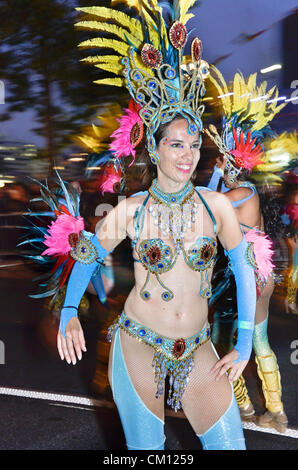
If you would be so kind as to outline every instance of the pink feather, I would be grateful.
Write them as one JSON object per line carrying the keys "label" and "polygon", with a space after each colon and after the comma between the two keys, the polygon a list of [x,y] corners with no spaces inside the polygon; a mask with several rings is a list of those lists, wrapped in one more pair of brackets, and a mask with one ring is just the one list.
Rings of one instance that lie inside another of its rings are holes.
{"label": "pink feather", "polygon": [[259,232],[253,229],[252,229],[245,234],[246,241],[253,244],[253,249],[255,257],[255,260],[258,266],[257,271],[261,277],[265,280],[269,277],[273,270],[274,266],[272,260],[274,252],[272,248],[272,242],[268,236],[263,234],[263,232]]}
{"label": "pink feather", "polygon": [[109,175],[107,179],[101,184],[100,189],[102,195],[106,192],[114,193],[114,185],[115,183],[119,183],[121,179],[118,175],[112,175]]}
{"label": "pink feather", "polygon": [[136,153],[131,142],[131,132],[134,126],[138,121],[142,126],[142,121],[137,111],[133,109],[125,109],[126,113],[118,120],[120,126],[117,130],[113,132],[111,136],[113,140],[109,147],[115,154],[117,158],[121,158],[123,156],[127,156],[132,155],[133,159],[132,163],[129,166],[133,164],[135,159]]}
{"label": "pink feather", "polygon": [[49,235],[45,236],[44,244],[48,247],[42,254],[43,255],[47,254],[51,256],[64,255],[68,253],[72,248],[69,242],[69,235],[73,233],[79,234],[84,228],[84,219],[80,216],[76,218],[74,216],[63,213],[60,215],[58,215],[57,219],[50,224],[48,231]]}

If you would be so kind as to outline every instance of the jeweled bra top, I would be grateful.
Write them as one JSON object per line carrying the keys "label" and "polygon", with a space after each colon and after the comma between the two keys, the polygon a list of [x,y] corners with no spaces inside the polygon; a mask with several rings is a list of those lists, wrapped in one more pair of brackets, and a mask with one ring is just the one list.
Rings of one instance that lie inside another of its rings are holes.
{"label": "jeweled bra top", "polygon": [[[136,247],[144,223],[145,211],[150,195],[154,198],[157,190],[158,196],[161,191],[155,180],[143,202],[137,209],[134,215],[134,222],[135,236],[131,243],[132,247],[136,249],[139,259],[134,259],[135,262],[141,262],[147,272],[146,282],[139,293],[143,300],[148,300],[152,297],[150,293],[146,288],[151,274],[155,275],[159,283],[164,289],[160,297],[165,301],[170,301],[174,296],[173,292],[161,281],[160,275],[172,269],[180,253],[182,253],[186,264],[193,270],[201,273],[201,278],[200,295],[204,298],[210,298],[212,294],[211,287],[208,277],[208,269],[213,266],[217,252],[216,227],[216,221],[208,205],[196,187],[189,183],[178,193],[162,193],[166,205],[171,211],[171,203],[175,205],[187,202],[193,205],[192,195],[196,192],[204,205],[213,223],[214,234],[214,238],[207,236],[199,237],[189,249],[185,250],[183,244],[183,233],[178,240],[174,240],[175,251],[160,238],[145,239]],[[170,224],[174,214],[170,213]]]}

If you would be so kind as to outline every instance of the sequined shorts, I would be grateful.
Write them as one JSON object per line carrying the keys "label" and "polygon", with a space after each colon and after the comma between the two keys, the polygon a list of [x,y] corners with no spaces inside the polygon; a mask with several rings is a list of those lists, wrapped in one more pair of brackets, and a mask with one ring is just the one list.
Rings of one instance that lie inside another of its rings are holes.
{"label": "sequined shorts", "polygon": [[189,338],[171,339],[159,334],[130,318],[123,311],[116,321],[110,326],[108,334],[108,340],[111,341],[114,333],[119,327],[138,340],[147,344],[154,348],[153,366],[155,369],[155,381],[157,384],[156,398],[163,395],[165,378],[168,374],[170,388],[167,403],[176,411],[181,408],[181,399],[189,379],[189,375],[193,367],[193,361],[194,353],[199,346],[207,342],[210,338],[210,328],[209,324],[198,333]]}

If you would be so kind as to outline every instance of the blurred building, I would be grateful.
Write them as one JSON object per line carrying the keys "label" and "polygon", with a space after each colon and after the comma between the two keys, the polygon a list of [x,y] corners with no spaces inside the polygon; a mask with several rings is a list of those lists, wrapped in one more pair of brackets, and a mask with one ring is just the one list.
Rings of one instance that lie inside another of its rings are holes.
{"label": "blurred building", "polygon": [[38,151],[35,145],[19,141],[12,141],[4,139],[0,139],[0,185],[3,186],[4,184],[16,181],[23,181],[32,175],[32,166],[34,166],[34,161],[37,157]]}
{"label": "blurred building", "polygon": [[83,152],[81,148],[75,146],[69,148],[61,155],[57,157],[56,162],[54,167],[65,180],[70,181],[80,181],[86,179],[85,171],[87,154]]}
{"label": "blurred building", "polygon": [[[49,175],[49,163],[45,158],[40,158],[38,149],[34,144],[30,144],[20,141],[16,141],[8,140],[4,138],[0,139],[0,187],[2,187],[7,183],[19,182],[29,184],[29,177],[44,180]],[[71,181],[77,180],[81,180],[85,178],[85,168],[86,154],[82,153],[81,149],[75,148],[70,148],[65,152],[57,155],[53,169],[58,171],[64,179]]]}

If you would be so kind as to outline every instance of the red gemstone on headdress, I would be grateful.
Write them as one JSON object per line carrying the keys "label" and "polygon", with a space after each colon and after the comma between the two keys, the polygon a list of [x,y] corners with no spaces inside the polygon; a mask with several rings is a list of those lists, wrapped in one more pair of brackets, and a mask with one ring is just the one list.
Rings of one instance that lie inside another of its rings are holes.
{"label": "red gemstone on headdress", "polygon": [[192,56],[194,61],[199,61],[201,55],[202,49],[202,43],[200,39],[196,37],[193,41],[191,47]]}
{"label": "red gemstone on headdress", "polygon": [[170,40],[173,46],[177,49],[182,49],[184,46],[186,42],[187,36],[187,30],[183,23],[177,21],[175,22],[174,22],[169,31],[169,34]]}
{"label": "red gemstone on headdress", "polygon": [[173,346],[172,351],[173,356],[177,359],[182,356],[186,349],[186,344],[183,338],[179,338],[181,339],[176,340]]}
{"label": "red gemstone on headdress", "polygon": [[79,236],[76,232],[72,233],[68,235],[68,239],[69,243],[72,248],[76,248],[77,244],[79,240]]}
{"label": "red gemstone on headdress", "polygon": [[141,54],[142,59],[144,63],[147,67],[154,68],[158,68],[161,64],[162,60],[160,52],[150,44],[145,44],[142,49]]}
{"label": "red gemstone on headdress", "polygon": [[130,141],[133,148],[134,148],[141,142],[143,135],[143,126],[141,122],[137,121],[133,126],[130,133]]}

